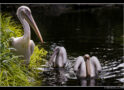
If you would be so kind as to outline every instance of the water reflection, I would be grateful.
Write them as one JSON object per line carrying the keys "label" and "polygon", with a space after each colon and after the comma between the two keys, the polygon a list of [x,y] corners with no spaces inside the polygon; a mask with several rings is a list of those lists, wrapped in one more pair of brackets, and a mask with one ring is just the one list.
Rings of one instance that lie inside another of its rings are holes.
{"label": "water reflection", "polygon": [[[75,61],[76,57],[81,56],[87,53],[91,56],[97,56],[99,59],[103,68],[102,70],[102,74],[100,76],[101,79],[96,81],[95,84],[97,86],[122,86],[124,82],[124,62],[123,47],[124,45],[123,40],[124,36],[123,31],[123,5],[113,5],[109,4],[105,5],[99,4],[101,5],[86,5],[82,4],[78,5],[77,4],[73,5],[69,4],[63,5],[59,4],[55,5],[51,5],[47,4],[46,5],[42,4],[34,5],[36,4],[25,4],[31,8],[33,16],[35,17],[35,20],[40,31],[43,37],[45,42],[42,46],[43,47],[48,51],[48,55],[47,58],[48,60],[53,50],[56,46],[64,46],[67,51],[69,61],[68,66],[65,71],[65,76],[68,78],[64,86],[80,86],[79,81],[76,77],[73,71],[73,65]],[[43,75],[43,82],[42,86],[52,86],[57,85],[56,80],[57,75],[56,77],[57,72],[48,68],[44,68],[43,70],[44,72],[40,75]],[[12,11],[11,14],[17,18],[15,14],[16,10],[20,5],[19,4],[13,5],[7,4],[3,4],[2,7],[2,12],[7,11]],[[32,38],[35,42],[39,41],[32,29],[31,33],[32,37]],[[65,8],[66,12],[63,12]]]}
{"label": "water reflection", "polygon": [[[122,86],[124,82],[124,64],[122,58],[120,58],[120,59],[116,61],[117,60],[113,61],[106,61],[108,60],[101,61],[102,67],[102,71],[99,77],[99,79],[94,80],[96,81],[92,80],[91,79],[91,83],[90,80],[82,80],[82,83],[80,83],[79,78],[78,80],[74,72],[73,68],[76,58],[72,56],[68,55],[69,58],[67,66],[65,69],[65,71],[62,71],[62,75],[58,74],[58,71],[54,70],[53,71],[51,70],[45,71],[44,69],[44,73],[46,74],[40,74],[45,76],[42,78],[44,78],[46,82],[43,82],[43,87],[44,85],[47,86],[79,86],[84,85],[82,86],[88,85],[103,86]],[[61,71],[60,72],[61,74]]]}
{"label": "water reflection", "polygon": [[[120,7],[109,6],[111,7],[107,8],[109,7],[91,8],[80,8],[84,6],[82,5],[77,5],[77,9],[72,9],[65,13],[61,13],[60,15],[56,16],[46,16],[41,13],[41,14],[37,15],[35,12],[33,16],[36,16],[36,21],[43,35],[43,36],[45,43],[43,47],[48,51],[48,60],[53,50],[56,46],[63,46],[67,49],[68,58],[71,63],[70,62],[70,67],[67,71],[66,75],[68,79],[65,85],[70,86],[80,86],[79,82],[74,74],[73,69],[73,63],[75,62],[75,58],[79,56],[81,56],[87,53],[91,56],[97,56],[99,59],[103,68],[102,73],[100,76],[101,80],[97,80],[96,84],[94,85],[103,86],[122,86],[124,82],[124,76],[123,78],[124,73],[123,58],[122,59],[123,53],[123,8],[121,4]],[[48,71],[44,73],[48,74],[44,76],[44,79],[47,79],[47,83],[42,84],[44,85],[57,85],[57,84],[53,82],[56,82],[56,76],[56,72],[52,71],[50,72]],[[31,38],[36,41],[38,40],[34,37]],[[71,4],[66,6],[71,7]],[[36,10],[33,11],[37,12]],[[52,75],[53,77],[50,76]]]}
{"label": "water reflection", "polygon": [[[43,84],[41,85],[50,86],[65,86],[66,84],[67,79],[66,75],[65,70],[64,68],[54,68],[54,69],[49,71],[45,71],[41,74],[45,76],[43,76],[44,80],[43,78]],[[46,78],[46,76],[47,76],[47,77]]]}

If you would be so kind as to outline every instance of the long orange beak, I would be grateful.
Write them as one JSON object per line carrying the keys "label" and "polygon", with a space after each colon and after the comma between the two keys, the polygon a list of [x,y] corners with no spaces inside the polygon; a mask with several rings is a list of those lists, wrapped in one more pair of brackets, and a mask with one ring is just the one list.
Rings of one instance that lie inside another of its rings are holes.
{"label": "long orange beak", "polygon": [[41,42],[42,43],[43,43],[43,39],[37,26],[31,14],[25,12],[23,13],[25,17],[25,18],[30,25],[32,27],[36,34],[39,38]]}

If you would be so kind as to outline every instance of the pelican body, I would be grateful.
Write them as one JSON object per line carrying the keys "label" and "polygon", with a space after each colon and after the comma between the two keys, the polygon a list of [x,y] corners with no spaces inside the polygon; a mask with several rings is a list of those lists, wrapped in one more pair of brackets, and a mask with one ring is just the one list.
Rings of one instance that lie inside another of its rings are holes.
{"label": "pelican body", "polygon": [[93,56],[91,57],[87,54],[85,55],[83,56],[85,57],[80,56],[78,57],[74,65],[74,71],[76,72],[77,76],[77,77],[80,81],[81,86],[88,86],[86,85],[90,86],[94,86],[95,84],[95,80],[98,75],[98,74],[101,70],[101,66],[99,61],[97,57]]}
{"label": "pelican body", "polygon": [[48,65],[52,64],[56,73],[57,73],[56,76],[57,82],[59,85],[62,84],[62,83],[67,81],[67,79],[65,75],[65,67],[67,60],[67,55],[66,51],[64,47],[57,46],[54,50],[54,51],[51,57],[50,58],[48,63],[50,64]]}
{"label": "pelican body", "polygon": [[54,50],[54,51],[49,61],[49,65],[51,62],[54,66],[55,67],[59,67],[60,68],[65,66],[67,59],[67,55],[66,51],[64,47],[57,46]]}
{"label": "pelican body", "polygon": [[20,6],[17,10],[17,16],[19,19],[23,27],[24,31],[24,35],[22,37],[18,37],[16,38],[12,37],[10,40],[10,46],[11,46],[15,49],[11,51],[13,51],[18,55],[23,55],[25,60],[26,60],[26,64],[29,64],[30,60],[30,56],[31,56],[34,50],[35,44],[32,39],[31,41],[30,38],[31,40],[31,35],[30,26],[31,26],[33,30],[34,30],[36,34],[39,38],[42,44],[43,42],[43,40],[38,28],[32,16],[31,11],[27,6]]}
{"label": "pelican body", "polygon": [[[74,67],[74,71],[77,72],[77,76],[80,78],[85,78],[89,77],[92,78],[98,75],[97,74],[100,70],[101,72],[101,66],[99,61],[97,57],[94,56],[90,57],[87,55],[83,56],[85,57],[80,56],[78,57],[75,63]],[[90,60],[88,61],[90,62],[86,62],[86,59]],[[88,71],[89,68],[89,73]]]}

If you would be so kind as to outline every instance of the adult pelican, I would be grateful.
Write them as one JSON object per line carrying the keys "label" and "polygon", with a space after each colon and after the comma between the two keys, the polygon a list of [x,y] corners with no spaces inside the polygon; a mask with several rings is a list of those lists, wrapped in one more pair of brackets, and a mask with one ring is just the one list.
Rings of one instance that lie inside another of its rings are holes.
{"label": "adult pelican", "polygon": [[54,50],[54,51],[49,61],[49,65],[50,64],[52,63],[54,67],[56,67],[61,68],[65,66],[67,59],[67,55],[66,51],[64,47],[57,46]]}
{"label": "adult pelican", "polygon": [[[34,30],[36,34],[39,38],[42,44],[43,42],[43,40],[38,28],[35,22],[31,13],[31,10],[26,6],[20,6],[17,10],[17,16],[19,19],[24,29],[24,35],[21,37],[19,37],[15,38],[13,36],[10,40],[10,46],[11,46],[16,49],[12,50],[17,54],[19,55],[23,55],[25,60],[26,60],[26,64],[28,65],[30,61],[30,57],[32,54],[34,50],[35,44],[32,39],[31,41],[30,38],[31,40],[31,36],[30,26],[34,29],[32,30]],[[29,27],[29,23],[30,25]]]}
{"label": "adult pelican", "polygon": [[[87,78],[95,78],[101,70],[101,68],[102,70],[101,65],[97,57],[93,56],[91,57],[87,54],[86,53],[83,57],[81,56],[78,57],[74,65],[74,71],[76,72],[78,79],[79,77],[81,81],[82,78],[83,80]],[[86,81],[82,81],[84,82],[82,83],[86,85]],[[94,82],[93,80],[91,83]]]}

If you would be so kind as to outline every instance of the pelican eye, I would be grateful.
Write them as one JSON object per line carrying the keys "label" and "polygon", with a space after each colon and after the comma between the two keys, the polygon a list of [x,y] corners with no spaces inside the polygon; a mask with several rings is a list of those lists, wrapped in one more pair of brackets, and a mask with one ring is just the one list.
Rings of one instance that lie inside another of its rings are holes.
{"label": "pelican eye", "polygon": [[28,15],[32,14],[31,13],[31,11],[26,9],[25,8],[25,13]]}

